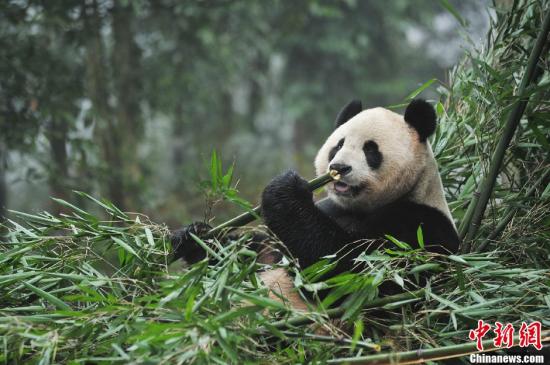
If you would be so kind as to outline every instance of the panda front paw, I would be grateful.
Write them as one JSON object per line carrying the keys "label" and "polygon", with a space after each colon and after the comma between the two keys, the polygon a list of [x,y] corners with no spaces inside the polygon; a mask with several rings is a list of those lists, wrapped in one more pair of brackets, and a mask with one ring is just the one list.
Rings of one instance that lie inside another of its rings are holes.
{"label": "panda front paw", "polygon": [[192,234],[198,237],[202,236],[211,229],[211,226],[203,222],[195,222],[191,224],[173,232],[170,237],[175,258],[183,258],[187,263],[192,264],[205,258],[206,254],[203,248],[195,241],[191,235]]}
{"label": "panda front paw", "polygon": [[295,171],[291,170],[274,178],[265,188],[262,195],[262,209],[264,212],[281,211],[288,211],[297,208],[302,208],[306,206],[313,205],[313,195],[309,188],[308,182],[300,177]]}

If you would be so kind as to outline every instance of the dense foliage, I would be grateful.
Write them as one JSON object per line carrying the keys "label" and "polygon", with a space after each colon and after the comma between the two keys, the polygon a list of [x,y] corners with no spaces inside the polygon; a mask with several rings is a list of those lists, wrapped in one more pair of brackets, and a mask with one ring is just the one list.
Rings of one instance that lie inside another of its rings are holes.
{"label": "dense foliage", "polygon": [[[426,348],[465,342],[467,331],[480,318],[516,323],[519,319],[540,320],[548,326],[549,295],[547,270],[526,268],[506,262],[498,252],[434,258],[421,251],[413,251],[402,245],[403,251],[389,251],[363,255],[359,260],[365,263],[364,273],[342,275],[322,284],[334,288],[324,305],[347,293],[353,293],[337,312],[315,310],[304,316],[269,298],[256,275],[259,265],[255,263],[255,253],[246,248],[246,238],[228,242],[213,254],[220,259],[210,267],[206,261],[175,271],[168,270],[169,244],[166,240],[166,230],[148,222],[141,216],[130,217],[107,202],[97,202],[111,218],[102,219],[59,200],[72,211],[66,216],[54,217],[46,213],[37,215],[19,214],[26,226],[13,223],[1,253],[0,292],[2,301],[0,331],[3,342],[2,360],[8,363],[164,363],[234,363],[257,362],[290,363],[318,360],[322,362],[380,351]],[[438,274],[427,290],[376,301],[377,287],[382,281],[392,280],[401,285],[416,283],[415,276],[428,270]],[[307,291],[319,288],[321,283],[311,284],[311,279],[325,267],[321,262],[297,275]],[[328,320],[336,314],[349,324],[350,334],[343,332],[341,323]],[[116,254],[116,265],[110,258]]]}

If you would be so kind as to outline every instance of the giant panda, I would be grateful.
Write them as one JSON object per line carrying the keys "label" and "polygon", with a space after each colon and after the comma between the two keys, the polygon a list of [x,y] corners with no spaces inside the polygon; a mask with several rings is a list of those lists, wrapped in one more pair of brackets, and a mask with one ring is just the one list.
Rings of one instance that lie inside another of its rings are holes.
{"label": "giant panda", "polygon": [[[382,107],[363,110],[361,102],[356,100],[348,103],[337,116],[334,130],[319,150],[315,159],[315,168],[318,176],[335,169],[341,178],[326,185],[327,197],[315,202],[306,180],[293,171],[289,171],[273,179],[262,192],[262,215],[266,225],[283,243],[302,268],[306,268],[328,255],[342,255],[330,275],[354,270],[354,260],[365,248],[351,243],[374,239],[377,247],[387,243],[386,234],[410,244],[416,244],[418,226],[422,227],[425,247],[428,251],[445,254],[458,252],[459,240],[445,197],[437,165],[428,138],[434,133],[436,126],[436,114],[432,106],[424,100],[413,100],[407,107],[403,116]],[[288,301],[296,310],[307,310],[308,306],[294,288],[292,279],[283,268],[266,271],[260,274],[272,297]],[[188,232],[206,230],[204,225],[196,224],[177,232],[172,239],[180,256],[201,258],[205,256],[189,237]]]}
{"label": "giant panda", "polygon": [[[458,252],[459,242],[457,232],[446,201],[436,162],[428,138],[436,129],[436,115],[432,105],[422,100],[414,100],[407,106],[404,116],[381,107],[363,110],[360,101],[354,100],[347,104],[337,116],[334,130],[317,153],[315,164],[317,176],[336,169],[342,178],[327,185],[327,198],[314,203],[306,181],[292,170],[273,179],[262,193],[262,215],[267,226],[281,240],[303,269],[325,256],[341,253],[343,257],[329,274],[334,275],[353,269],[354,260],[365,248],[359,245],[355,252],[342,252],[343,248],[349,243],[375,239],[379,245],[386,243],[385,235],[390,235],[409,244],[417,243],[417,227],[422,226],[425,246],[428,251],[446,254]],[[290,298],[295,307],[303,309],[306,305],[299,301],[296,292],[290,291],[292,280],[280,269],[262,274],[264,281],[269,288],[281,296]]]}

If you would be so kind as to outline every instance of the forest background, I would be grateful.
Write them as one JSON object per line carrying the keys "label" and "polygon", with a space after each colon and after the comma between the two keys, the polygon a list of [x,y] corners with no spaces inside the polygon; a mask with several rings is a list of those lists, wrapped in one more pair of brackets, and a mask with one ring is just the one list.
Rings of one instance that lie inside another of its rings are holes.
{"label": "forest background", "polygon": [[[313,177],[313,157],[331,129],[335,114],[350,99],[360,98],[367,107],[401,104],[414,89],[430,83],[420,96],[437,100],[437,89],[448,81],[447,71],[470,49],[483,44],[491,16],[496,14],[487,1],[321,1],[120,1],[88,0],[47,2],[31,0],[0,3],[0,216],[6,215],[6,210],[62,212],[64,208],[50,199],[50,195],[89,209],[89,202],[71,191],[78,190],[109,199],[123,210],[145,213],[154,220],[175,227],[204,217],[207,208],[200,183],[207,178],[210,155],[215,148],[227,167],[233,162],[240,197],[255,203],[262,189],[274,175],[293,167],[306,178]],[[221,204],[214,211],[221,220],[241,210],[233,204]]]}

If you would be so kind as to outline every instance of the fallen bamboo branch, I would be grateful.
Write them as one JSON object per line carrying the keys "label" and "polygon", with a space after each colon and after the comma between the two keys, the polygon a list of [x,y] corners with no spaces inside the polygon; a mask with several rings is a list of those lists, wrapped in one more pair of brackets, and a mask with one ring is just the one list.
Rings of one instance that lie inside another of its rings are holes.
{"label": "fallen bamboo branch", "polygon": [[[387,304],[399,302],[420,297],[425,294],[425,289],[420,289],[415,291],[402,293],[375,299],[366,303],[360,308],[365,309],[379,308]],[[299,326],[309,324],[315,321],[310,315],[301,315],[293,318],[278,321],[271,324],[270,327],[278,328],[279,329],[292,326]],[[329,318],[334,318],[341,317],[344,313],[346,309],[339,307],[331,309],[329,309],[323,313]]]}
{"label": "fallen bamboo branch", "polygon": [[462,248],[462,252],[470,252],[470,242],[475,236],[479,227],[489,200],[494,188],[495,182],[503,163],[505,153],[514,135],[529,100],[525,95],[527,88],[534,80],[537,73],[537,65],[542,52],[545,47],[548,34],[550,30],[550,10],[548,10],[544,19],[542,27],[530,54],[524,74],[517,92],[518,99],[514,103],[505,125],[503,134],[500,139],[495,151],[492,157],[488,173],[480,187],[473,196],[464,218],[460,235],[463,240],[464,244]]}
{"label": "fallen bamboo branch", "polygon": [[[213,228],[206,233],[205,237],[213,237],[217,235],[221,232],[228,229],[241,227],[253,221],[258,218],[261,212],[261,206],[259,205],[249,211],[244,213],[229,220]],[[310,191],[315,191],[329,182],[334,180],[338,180],[340,176],[336,170],[331,170],[330,172],[313,179],[308,182]]]}
{"label": "fallen bamboo branch", "polygon": [[[383,365],[398,364],[402,365],[409,364],[417,364],[429,361],[434,361],[455,358],[478,353],[482,353],[499,350],[507,350],[507,349],[494,346],[494,338],[482,341],[484,351],[477,350],[476,346],[476,342],[471,342],[463,344],[452,345],[435,348],[425,349],[420,349],[411,351],[388,353],[378,354],[363,356],[344,358],[340,358],[328,360],[328,363],[354,363]],[[550,330],[546,330],[541,332],[541,342],[544,343],[550,342]],[[514,347],[519,346],[519,334],[514,337]]]}
{"label": "fallen bamboo branch", "polygon": [[342,337],[335,337],[331,336],[319,335],[309,333],[305,333],[293,332],[285,330],[281,332],[286,336],[293,338],[308,338],[306,339],[322,342],[332,343],[343,346],[363,348],[370,351],[374,351],[379,352],[381,348],[379,344],[363,341],[354,341],[350,339]]}

